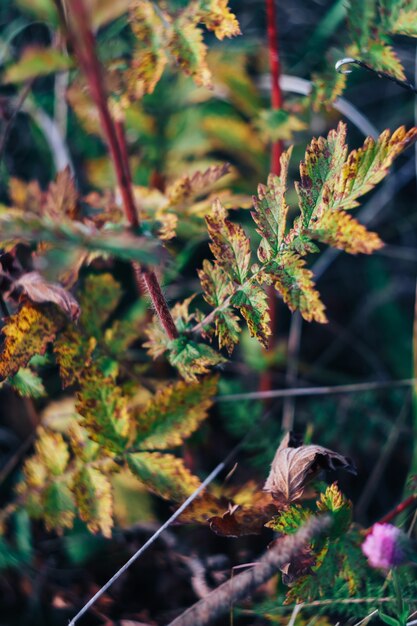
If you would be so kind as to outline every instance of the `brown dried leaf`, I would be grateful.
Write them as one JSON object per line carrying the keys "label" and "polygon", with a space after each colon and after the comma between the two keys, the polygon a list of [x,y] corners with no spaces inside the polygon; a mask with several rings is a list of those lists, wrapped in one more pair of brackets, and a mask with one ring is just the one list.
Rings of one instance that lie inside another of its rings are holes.
{"label": "brown dried leaf", "polygon": [[287,447],[291,444],[290,435],[286,435],[276,453],[272,463],[270,473],[264,485],[264,490],[271,493],[274,499],[283,504],[287,504],[296,500],[302,496],[307,482],[321,469],[336,469],[341,468],[355,473],[355,469],[349,458],[321,446],[313,445],[302,445],[298,447]]}
{"label": "brown dried leaf", "polygon": [[277,507],[270,497],[263,498],[264,502],[253,503],[253,506],[242,506],[236,505],[232,506],[221,516],[215,516],[209,519],[210,527],[212,531],[221,536],[234,537],[238,537],[247,535],[260,534],[266,523],[271,517],[277,513]]}
{"label": "brown dried leaf", "polygon": [[60,285],[56,283],[50,283],[43,278],[38,272],[34,271],[25,274],[18,279],[13,284],[13,289],[18,288],[22,289],[31,301],[38,303],[51,302],[56,304],[72,320],[77,320],[80,314],[80,306],[73,296]]}
{"label": "brown dried leaf", "polygon": [[61,219],[64,215],[72,219],[76,219],[78,212],[78,193],[69,166],[58,173],[54,182],[50,183],[46,196],[44,210],[46,214],[53,218]]}

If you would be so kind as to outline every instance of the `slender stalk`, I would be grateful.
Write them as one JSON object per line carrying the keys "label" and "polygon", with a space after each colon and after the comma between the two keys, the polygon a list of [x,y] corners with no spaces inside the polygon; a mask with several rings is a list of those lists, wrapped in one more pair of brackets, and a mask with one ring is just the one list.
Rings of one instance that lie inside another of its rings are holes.
{"label": "slender stalk", "polygon": [[[275,0],[266,0],[267,30],[270,67],[271,77],[271,109],[278,110],[282,108],[282,94],[279,81],[281,72],[280,65],[278,42],[277,15],[276,16]],[[282,141],[277,141],[272,143],[271,156],[271,169],[272,173],[279,175],[280,171],[280,159],[282,152]]]}
{"label": "slender stalk", "polygon": [[[277,19],[275,5],[275,0],[266,0],[267,33],[271,81],[271,108],[278,111],[282,106],[282,94],[280,86],[280,66],[278,42]],[[272,330],[272,339],[270,343],[269,349],[273,348],[275,343],[274,339],[277,322],[277,296],[273,284],[267,288],[270,319],[270,326]],[[279,175],[280,171],[280,159],[283,148],[281,141],[274,141],[271,146],[271,164],[270,168],[272,173]],[[271,389],[272,385],[272,374],[269,368],[262,373],[260,380],[260,391],[267,391]]]}
{"label": "slender stalk", "polygon": [[[381,524],[390,522],[401,513],[409,507],[417,502],[417,494],[413,494],[404,500],[388,513],[382,518],[379,521]],[[371,531],[369,529],[367,532]]]}
{"label": "slender stalk", "polygon": [[[110,113],[101,65],[96,53],[95,39],[89,25],[89,16],[83,0],[70,0],[71,13],[66,23],[69,37],[80,65],[86,77],[92,97],[98,109],[100,120],[107,143],[118,183],[126,216],[132,228],[140,229],[140,220],[133,194],[129,165],[125,146],[123,128],[117,127]],[[168,337],[172,340],[179,335],[154,271],[142,271],[139,265],[133,263],[134,274],[139,290],[141,290],[142,280],[149,293],[150,298],[161,323]]]}

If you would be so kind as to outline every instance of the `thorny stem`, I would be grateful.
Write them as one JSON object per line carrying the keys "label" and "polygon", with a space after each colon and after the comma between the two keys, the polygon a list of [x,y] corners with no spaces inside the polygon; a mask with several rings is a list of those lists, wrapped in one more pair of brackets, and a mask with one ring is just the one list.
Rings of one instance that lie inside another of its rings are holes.
{"label": "thorny stem", "polygon": [[[123,128],[116,125],[110,113],[105,86],[100,63],[96,53],[94,36],[89,25],[89,16],[84,4],[83,0],[70,0],[71,14],[67,22],[68,34],[81,67],[87,79],[92,97],[98,109],[101,124],[106,138],[119,187],[126,216],[133,229],[140,229],[139,217],[133,194],[129,165],[125,146]],[[153,305],[161,323],[169,339],[174,339],[179,335],[155,273],[149,270],[143,272],[137,263],[132,263],[136,282],[141,292],[142,280],[149,293]],[[60,10],[60,1],[56,0]]]}

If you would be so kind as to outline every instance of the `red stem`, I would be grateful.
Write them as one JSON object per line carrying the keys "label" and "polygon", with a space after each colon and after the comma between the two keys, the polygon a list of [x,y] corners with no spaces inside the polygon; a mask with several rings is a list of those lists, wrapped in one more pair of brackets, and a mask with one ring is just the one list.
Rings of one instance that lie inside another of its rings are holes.
{"label": "red stem", "polygon": [[[278,110],[282,108],[282,94],[280,86],[280,73],[281,75],[278,40],[277,18],[275,4],[275,0],[266,0],[267,29],[271,79],[271,109]],[[271,169],[272,173],[279,175],[280,171],[280,159],[282,152],[282,141],[277,141],[272,143],[271,154]]]}
{"label": "red stem", "polygon": [[404,501],[399,504],[382,518],[379,521],[381,524],[390,522],[397,516],[410,506],[417,501],[417,494],[413,494],[405,499]]}
{"label": "red stem", "polygon": [[[133,194],[128,157],[124,134],[122,125],[114,122],[109,110],[106,90],[101,65],[96,53],[95,39],[89,25],[89,16],[84,4],[83,0],[70,0],[71,8],[70,23],[68,27],[70,37],[81,67],[86,76],[92,97],[97,107],[102,127],[106,138],[121,194],[124,209],[128,220],[132,228],[137,229],[141,226]],[[178,338],[178,332],[155,273],[151,271],[142,271],[139,265],[132,263],[139,290],[143,281],[147,289],[162,326],[170,339]]]}
{"label": "red stem", "polygon": [[[282,108],[282,94],[279,81],[281,72],[280,65],[278,42],[277,17],[275,6],[275,0],[266,0],[267,31],[271,81],[271,109],[278,110]],[[268,289],[269,312],[271,320],[270,323],[274,338],[277,321],[277,304],[275,288],[271,285]],[[272,142],[271,151],[271,172],[277,175],[280,175],[280,158],[282,154],[283,148],[281,141]],[[260,381],[260,391],[269,391],[272,387],[272,377],[270,369],[263,372]],[[272,338],[270,347],[272,347],[274,342]]]}

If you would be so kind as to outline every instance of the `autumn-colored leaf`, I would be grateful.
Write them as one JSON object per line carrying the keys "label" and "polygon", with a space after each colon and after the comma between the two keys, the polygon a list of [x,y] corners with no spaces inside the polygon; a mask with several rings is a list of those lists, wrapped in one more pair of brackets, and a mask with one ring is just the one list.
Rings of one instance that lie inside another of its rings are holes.
{"label": "autumn-colored leaf", "polygon": [[198,196],[204,192],[205,193],[220,179],[230,172],[230,166],[227,162],[223,164],[211,166],[204,171],[198,171],[191,175],[184,175],[169,186],[166,193],[170,205],[173,206],[180,204],[182,206],[187,203],[192,199]]}
{"label": "autumn-colored leaf", "polygon": [[394,20],[390,20],[389,31],[394,34],[407,35],[405,36],[416,37],[417,35],[417,9],[407,10],[403,8],[394,16]]}
{"label": "autumn-colored leaf", "polygon": [[49,343],[53,341],[57,333],[65,325],[65,316],[54,304],[39,304],[24,303],[18,312],[8,318],[1,332],[5,336],[0,355],[0,381],[17,373],[20,367],[25,367],[33,356],[37,354],[44,354]]}
{"label": "autumn-colored leaf", "polygon": [[32,46],[25,49],[18,61],[8,66],[3,74],[2,79],[3,83],[19,83],[55,72],[68,70],[72,65],[71,57],[64,54],[55,48],[44,48],[36,46]]}
{"label": "autumn-colored leaf", "polygon": [[207,87],[211,87],[211,74],[206,61],[207,48],[203,41],[203,34],[201,29],[196,25],[194,20],[189,18],[184,11],[175,21],[172,25],[172,35],[169,44],[169,51],[179,66],[187,75],[192,77],[197,85]]}
{"label": "autumn-colored leaf", "polygon": [[108,476],[96,468],[89,466],[84,466],[74,474],[72,488],[74,495],[80,518],[84,521],[91,532],[95,533],[100,532],[106,537],[111,537],[111,532],[113,524],[113,506],[112,487]]}
{"label": "autumn-colored leaf", "polygon": [[320,323],[325,323],[327,319],[324,312],[325,308],[320,299],[320,296],[314,285],[312,272],[306,266],[305,260],[297,254],[288,252],[282,255],[279,262],[270,264],[268,275],[277,290],[281,295],[284,301],[292,311],[299,310],[304,319],[308,321],[316,321]]}
{"label": "autumn-colored leaf", "polygon": [[243,284],[248,274],[250,259],[250,242],[241,226],[226,219],[226,213],[219,200],[216,200],[213,204],[213,211],[211,215],[206,217],[209,234],[212,240],[210,248],[219,266],[223,268],[230,276],[234,280],[239,284]]}
{"label": "autumn-colored leaf", "polygon": [[44,213],[52,218],[59,219],[65,215],[71,219],[76,219],[79,211],[78,202],[78,195],[73,176],[70,170],[69,166],[57,173],[55,181],[50,183],[46,194],[44,206]]}
{"label": "autumn-colored leaf", "polygon": [[229,509],[220,516],[214,516],[208,520],[212,531],[221,536],[234,537],[238,537],[247,535],[260,534],[265,525],[277,511],[277,506],[269,495],[266,499],[261,491],[257,496],[254,497],[251,505],[229,505]]}
{"label": "autumn-colored leaf", "polygon": [[128,465],[131,470],[146,486],[149,490],[163,498],[180,502],[184,500],[196,490],[200,486],[200,481],[185,466],[182,460],[170,454],[164,454],[156,452],[142,452],[126,455]]}
{"label": "autumn-colored leaf", "polygon": [[251,282],[244,285],[237,290],[231,299],[231,304],[239,310],[246,322],[251,336],[257,338],[266,348],[268,345],[268,338],[271,334],[269,309],[267,295],[265,291],[258,284]]}
{"label": "autumn-colored leaf", "polygon": [[347,147],[345,143],[346,133],[346,125],[340,122],[336,130],[331,130],[326,138],[313,139],[307,148],[304,160],[300,164],[300,171],[301,181],[296,186],[304,226],[308,227],[311,219],[321,212],[323,195],[327,189],[326,185],[339,174],[347,153]]}
{"label": "autumn-colored leaf", "polygon": [[171,341],[168,346],[169,352],[168,359],[172,366],[176,367],[185,380],[190,381],[194,381],[198,380],[198,376],[208,374],[213,366],[223,363],[227,360],[220,354],[207,345],[193,341],[186,336],[182,336],[177,339]]}
{"label": "autumn-colored leaf", "polygon": [[368,230],[348,213],[343,210],[331,209],[322,214],[317,220],[311,223],[308,233],[312,238],[331,246],[352,254],[362,253],[363,254],[370,254],[383,246],[383,243],[376,233]]}
{"label": "autumn-colored leaf", "polygon": [[64,440],[62,435],[40,427],[38,430],[38,438],[35,445],[35,449],[40,461],[44,464],[48,471],[54,476],[62,475],[68,465],[69,459],[69,453],[68,446]]}
{"label": "autumn-colored leaf", "polygon": [[343,494],[336,483],[331,484],[320,497],[316,504],[319,511],[324,512],[330,512],[334,519],[333,527],[330,532],[330,536],[334,538],[342,535],[349,527],[352,520],[352,503]]}
{"label": "autumn-colored leaf", "polygon": [[87,334],[98,339],[102,338],[102,327],[116,307],[121,297],[122,293],[121,286],[113,277],[109,272],[104,274],[90,275],[85,279],[80,299],[81,311],[80,323]]}
{"label": "autumn-colored leaf", "polygon": [[211,399],[216,392],[217,382],[216,378],[207,378],[197,382],[186,383],[182,381],[158,390],[155,396],[148,403],[135,417],[136,423],[136,430],[134,446],[150,450],[172,448],[179,445],[197,429],[203,420],[207,417],[209,409],[212,403]]}
{"label": "autumn-colored leaf", "polygon": [[136,0],[130,6],[130,21],[133,32],[136,38],[136,44],[132,60],[126,76],[129,94],[136,99],[141,97],[146,93],[152,93],[161,77],[167,62],[165,35],[165,28],[161,13],[167,19],[166,15],[161,8],[157,11],[153,3],[146,0]]}
{"label": "autumn-colored leaf", "polygon": [[291,156],[292,148],[281,155],[280,162],[281,172],[279,177],[273,174],[269,174],[267,185],[258,185],[258,197],[253,198],[255,209],[252,213],[253,218],[258,227],[257,231],[262,238],[258,251],[258,256],[260,261],[264,262],[273,258],[278,254],[283,241],[286,229],[286,220],[289,207],[288,206],[285,196],[289,161]]}
{"label": "autumn-colored leaf", "polygon": [[82,417],[82,424],[87,430],[91,438],[106,449],[118,453],[124,451],[128,439],[129,429],[129,418],[126,398],[119,387],[115,386],[114,380],[110,378],[105,378],[95,371],[90,371],[83,382],[81,390],[77,395],[76,409]]}
{"label": "autumn-colored leaf", "polygon": [[238,341],[240,330],[237,316],[233,312],[231,308],[225,305],[226,300],[233,295],[233,285],[230,278],[222,268],[209,262],[208,260],[204,260],[202,269],[197,271],[203,291],[205,300],[216,310],[215,319],[215,333],[218,338],[220,350],[225,347],[230,355]]}
{"label": "autumn-colored leaf", "polygon": [[295,448],[291,447],[285,447],[285,442],[279,447],[272,462],[270,473],[264,486],[265,490],[271,492],[274,498],[280,503],[287,504],[300,498],[303,493],[307,483],[319,469],[335,469],[340,468],[355,472],[354,466],[348,458],[323,447],[315,445],[303,445]]}
{"label": "autumn-colored leaf", "polygon": [[64,387],[74,384],[77,380],[82,381],[85,375],[85,370],[91,366],[92,360],[92,356],[97,344],[96,338],[92,337],[88,338],[82,335],[80,331],[73,326],[68,325],[66,329],[62,332],[55,342],[53,348],[59,368],[62,382]]}
{"label": "autumn-colored leaf", "polygon": [[388,130],[384,131],[376,141],[371,138],[367,138],[362,147],[357,150],[352,151],[338,173],[337,179],[331,189],[333,196],[331,203],[332,208],[349,209],[357,206],[357,198],[368,192],[387,175],[388,171],[394,160],[399,154],[416,141],[417,137],[417,128],[413,127],[408,132],[403,125],[393,133]]}
{"label": "autumn-colored leaf", "polygon": [[230,10],[228,6],[228,0],[197,0],[199,6],[200,18],[208,29],[213,31],[218,39],[222,40],[226,37],[232,37],[241,34],[239,24],[235,16]]}
{"label": "autumn-colored leaf", "polygon": [[49,302],[55,303],[71,320],[77,320],[80,313],[80,307],[74,296],[60,285],[56,283],[50,283],[37,272],[34,271],[24,274],[13,283],[13,289],[21,289],[32,302],[40,303]]}

